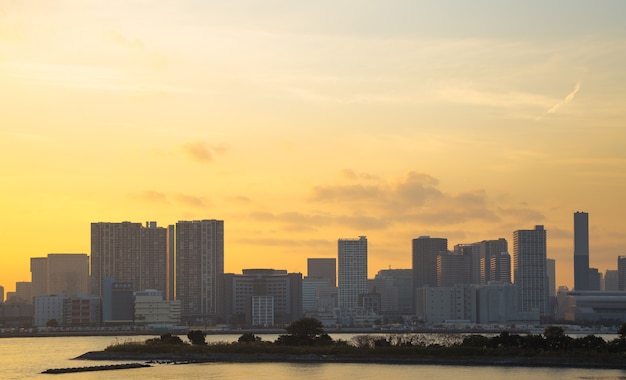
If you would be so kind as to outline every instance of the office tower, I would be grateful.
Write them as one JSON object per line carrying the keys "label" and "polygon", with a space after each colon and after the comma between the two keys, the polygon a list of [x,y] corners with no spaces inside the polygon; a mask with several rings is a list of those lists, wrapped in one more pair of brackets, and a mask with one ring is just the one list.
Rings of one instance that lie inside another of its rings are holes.
{"label": "office tower", "polygon": [[176,299],[181,301],[181,313],[183,319],[207,320],[216,315],[218,307],[218,278],[224,274],[224,220],[196,220],[194,221],[180,221],[176,223],[175,241],[176,251]]}
{"label": "office tower", "polygon": [[442,252],[437,255],[437,286],[442,287],[452,286],[460,284],[469,284],[470,278],[470,274],[469,270],[470,264],[470,257],[463,255],[446,252]]}
{"label": "office tower", "polygon": [[540,316],[544,315],[548,309],[547,302],[548,298],[546,266],[546,231],[542,225],[537,225],[534,230],[520,230],[514,231],[514,283],[518,292],[518,311],[523,312],[538,312]]}
{"label": "office tower", "polygon": [[102,297],[102,282],[104,278],[110,276],[114,277],[116,282],[132,283],[134,290],[156,289],[164,292],[168,288],[166,272],[167,252],[167,232],[165,228],[157,227],[156,222],[148,222],[144,228],[140,223],[123,222],[116,223],[99,222],[91,224],[91,293]]}
{"label": "office tower", "polygon": [[355,310],[358,305],[358,299],[359,295],[367,293],[367,240],[365,236],[361,236],[357,239],[338,239],[338,272],[339,310],[349,312]]}
{"label": "office tower", "polygon": [[133,284],[129,282],[116,282],[114,278],[110,276],[106,276],[102,282],[102,318],[104,323],[116,324],[129,323],[133,323],[134,319],[134,297]]}
{"label": "office tower", "polygon": [[413,313],[412,307],[413,287],[413,271],[410,269],[389,269],[385,270],[381,270],[375,275],[372,292],[381,294],[381,312],[385,315],[408,315]]}
{"label": "office tower", "polygon": [[590,290],[589,285],[589,243],[588,220],[588,213],[584,212],[576,212],[574,215],[574,290],[579,291],[586,290]]}
{"label": "office tower", "polygon": [[548,280],[548,297],[556,297],[556,264],[555,259],[546,258],[546,273]]}
{"label": "office tower", "polygon": [[481,267],[480,252],[479,247],[474,244],[458,244],[454,246],[453,253],[460,255],[467,257],[469,268],[468,266],[469,276],[469,283],[474,284],[481,284]]}
{"label": "office tower", "polygon": [[328,280],[328,285],[326,286],[336,287],[336,258],[307,258],[307,277],[323,278]]}
{"label": "office tower", "polygon": [[486,284],[493,280],[491,272],[491,258],[496,256],[503,252],[508,252],[508,245],[507,240],[503,238],[500,238],[496,240],[485,240],[480,242],[472,243],[473,249],[472,251],[474,256],[479,260],[480,270],[480,284]]}
{"label": "office tower", "polygon": [[33,304],[32,289],[32,282],[16,282],[16,287],[15,296],[18,302],[23,302],[29,304]]}
{"label": "office tower", "polygon": [[604,280],[604,286],[603,290],[608,291],[617,291],[618,289],[618,271],[616,270],[609,270],[607,269],[605,273]]}
{"label": "office tower", "polygon": [[596,291],[600,291],[602,287],[602,274],[603,273],[599,272],[598,268],[589,268],[589,274],[588,278],[589,284],[589,289],[587,290]]}
{"label": "office tower", "polygon": [[414,288],[419,288],[427,286],[437,286],[437,255],[442,252],[447,252],[447,239],[443,238],[431,238],[428,236],[423,236],[412,240],[412,267],[414,279]]}
{"label": "office tower", "polygon": [[618,256],[617,262],[618,282],[618,290],[621,291],[626,290],[626,256]]}
{"label": "office tower", "polygon": [[4,288],[3,286],[0,286],[0,303],[3,303],[5,298],[3,297],[5,297]]}
{"label": "office tower", "polygon": [[496,282],[511,283],[511,260],[510,256],[508,252],[501,252],[501,253],[491,256],[490,267],[490,274],[492,282]]}
{"label": "office tower", "polygon": [[89,290],[89,258],[87,254],[49,254],[45,257],[31,258],[31,265],[32,287],[33,297],[44,295],[52,295],[64,293],[67,297],[71,297],[81,294],[87,294]]}
{"label": "office tower", "polygon": [[47,287],[47,272],[48,274],[47,266],[48,262],[47,257],[38,257],[36,258],[31,258],[30,261],[31,281],[32,285],[32,296],[35,297],[43,295],[49,295]]}
{"label": "office tower", "polygon": [[325,289],[329,288],[328,283],[328,279],[319,277],[310,277],[306,276],[302,281],[302,307],[303,313],[307,316],[313,316],[317,313],[320,308],[318,300],[319,300],[319,293],[321,289]]}

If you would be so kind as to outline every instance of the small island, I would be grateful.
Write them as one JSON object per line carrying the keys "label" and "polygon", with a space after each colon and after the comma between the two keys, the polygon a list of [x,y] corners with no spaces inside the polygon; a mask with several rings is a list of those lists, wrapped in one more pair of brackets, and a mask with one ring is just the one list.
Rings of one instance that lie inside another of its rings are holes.
{"label": "small island", "polygon": [[334,340],[324,332],[321,322],[312,318],[301,318],[286,327],[287,334],[281,335],[273,342],[263,341],[251,332],[241,335],[236,343],[205,343],[205,332],[197,330],[190,331],[187,336],[190,343],[186,343],[178,336],[167,334],[142,342],[128,342],[109,346],[103,351],[86,353],[76,359],[101,360],[141,360],[149,362],[186,363],[217,362],[274,362],[420,364],[474,365],[479,366],[538,366],[583,368],[626,369],[626,324],[621,326],[615,339],[608,341],[593,335],[577,338],[567,336],[562,327],[548,326],[542,334],[514,334],[505,331],[490,337],[472,334],[468,335],[449,334],[446,340],[436,343],[427,341],[419,334],[365,335],[354,337],[352,341]]}

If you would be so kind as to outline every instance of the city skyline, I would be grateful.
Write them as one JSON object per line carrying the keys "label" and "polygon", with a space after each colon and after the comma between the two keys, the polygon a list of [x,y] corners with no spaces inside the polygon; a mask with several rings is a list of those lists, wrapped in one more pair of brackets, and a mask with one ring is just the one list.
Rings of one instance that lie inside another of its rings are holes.
{"label": "city skyline", "polygon": [[209,217],[227,221],[228,230],[224,237],[226,273],[276,262],[289,271],[305,273],[308,257],[335,257],[337,237],[367,235],[369,279],[381,268],[411,268],[411,240],[423,236],[447,238],[451,245],[503,238],[512,243],[514,230],[543,224],[548,232],[547,256],[556,260],[557,285],[574,286],[572,213],[579,209],[589,213],[589,266],[602,272],[615,267],[626,241],[622,219],[626,205],[621,199],[626,190],[625,128],[626,50],[625,2],[621,1],[585,2],[390,2],[362,1],[298,3],[248,1],[216,4],[189,0],[148,6],[142,2],[79,3],[69,0],[54,3],[10,2],[0,5],[0,202],[3,246],[0,283],[10,293],[16,282],[29,280],[29,259],[53,252],[90,252],[89,223],[101,221],[155,221],[161,226]]}

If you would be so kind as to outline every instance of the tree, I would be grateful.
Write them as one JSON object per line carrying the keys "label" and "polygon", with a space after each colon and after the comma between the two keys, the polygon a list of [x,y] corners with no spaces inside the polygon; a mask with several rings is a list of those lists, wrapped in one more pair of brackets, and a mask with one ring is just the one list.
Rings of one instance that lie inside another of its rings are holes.
{"label": "tree", "polygon": [[324,332],[322,323],[318,320],[314,318],[305,318],[307,317],[296,320],[286,327],[287,334],[300,338],[306,338],[313,339],[319,335],[323,334]]}
{"label": "tree", "polygon": [[199,330],[192,330],[188,332],[187,336],[190,341],[193,345],[206,345],[205,337],[206,335],[203,331]]}
{"label": "tree", "polygon": [[252,333],[245,333],[239,337],[238,340],[239,343],[247,344],[248,343],[252,343],[256,342],[261,341],[261,338],[257,336]]}

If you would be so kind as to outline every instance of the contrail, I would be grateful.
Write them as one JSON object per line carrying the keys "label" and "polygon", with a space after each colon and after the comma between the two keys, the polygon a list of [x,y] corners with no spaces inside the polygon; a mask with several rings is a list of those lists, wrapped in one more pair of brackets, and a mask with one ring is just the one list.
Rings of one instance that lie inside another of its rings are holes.
{"label": "contrail", "polygon": [[574,99],[576,95],[579,91],[581,87],[581,82],[577,82],[573,91],[567,95],[564,99],[557,103],[547,111],[543,114],[550,114],[555,112],[562,106],[570,102]]}

